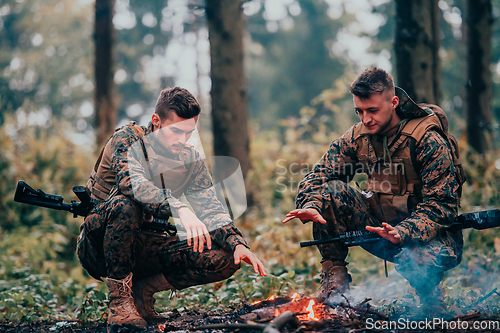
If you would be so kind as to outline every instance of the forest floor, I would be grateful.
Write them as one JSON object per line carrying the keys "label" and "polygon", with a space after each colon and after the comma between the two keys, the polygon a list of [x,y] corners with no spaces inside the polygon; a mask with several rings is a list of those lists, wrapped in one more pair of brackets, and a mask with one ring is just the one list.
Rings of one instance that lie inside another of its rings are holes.
{"label": "forest floor", "polygon": [[[210,310],[194,309],[180,313],[175,310],[162,314],[168,319],[163,323],[150,323],[146,329],[138,329],[133,327],[112,325],[107,331],[106,321],[88,321],[84,322],[76,320],[58,321],[44,321],[18,325],[0,324],[0,333],[26,333],[39,332],[43,333],[58,332],[64,333],[75,332],[129,333],[136,332],[236,332],[294,333],[305,332],[369,332],[373,331],[388,332],[500,332],[500,321],[492,318],[485,313],[475,312],[458,316],[450,316],[446,318],[426,318],[416,315],[393,315],[389,316],[373,309],[370,304],[370,299],[366,299],[362,302],[355,305],[348,302],[333,307],[320,303],[311,304],[314,299],[305,297],[296,299],[288,297],[278,297],[273,300],[258,302],[251,304],[245,302],[237,308],[217,309]],[[416,307],[409,313],[415,313]]]}

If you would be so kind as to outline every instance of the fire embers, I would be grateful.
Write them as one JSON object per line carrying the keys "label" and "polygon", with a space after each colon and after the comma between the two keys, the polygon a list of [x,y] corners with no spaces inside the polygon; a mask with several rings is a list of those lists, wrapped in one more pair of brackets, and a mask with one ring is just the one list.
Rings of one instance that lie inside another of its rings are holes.
{"label": "fire embers", "polygon": [[291,297],[280,297],[272,296],[267,299],[268,300],[255,302],[250,305],[251,312],[240,317],[240,320],[260,322],[267,322],[277,317],[286,311],[292,311],[300,322],[317,321],[326,318],[330,318],[335,313],[330,313],[332,309],[325,307],[322,303],[317,303],[315,299],[311,298],[302,298],[298,293],[294,293]]}

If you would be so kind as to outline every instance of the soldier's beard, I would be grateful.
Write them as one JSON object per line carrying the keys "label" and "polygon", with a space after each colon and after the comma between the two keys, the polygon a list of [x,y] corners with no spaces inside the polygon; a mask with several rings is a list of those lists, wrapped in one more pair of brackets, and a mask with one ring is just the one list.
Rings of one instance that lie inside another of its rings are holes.
{"label": "soldier's beard", "polygon": [[389,126],[391,123],[393,118],[392,113],[391,115],[387,122],[385,122],[375,134],[380,135],[386,134],[387,131],[390,130]]}
{"label": "soldier's beard", "polygon": [[[169,145],[168,140],[164,134],[160,130],[156,133],[155,137],[157,144],[161,146],[166,154],[167,154],[167,157],[177,157],[181,151],[184,146],[185,145],[177,144],[170,144]],[[167,144],[163,143],[167,141]]]}

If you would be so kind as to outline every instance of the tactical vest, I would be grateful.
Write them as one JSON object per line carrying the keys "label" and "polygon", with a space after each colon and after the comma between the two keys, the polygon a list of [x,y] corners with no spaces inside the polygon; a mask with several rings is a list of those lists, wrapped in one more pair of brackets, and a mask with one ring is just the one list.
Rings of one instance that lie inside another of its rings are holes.
{"label": "tactical vest", "polygon": [[[178,198],[186,191],[190,183],[189,181],[193,173],[195,154],[195,150],[193,146],[187,145],[182,149],[178,156],[178,160],[159,155],[154,152],[150,145],[147,144],[148,140],[144,138],[145,133],[141,126],[135,124],[135,121],[115,130],[115,133],[127,126],[133,129],[137,136],[136,146],[139,145],[141,149],[135,149],[135,153],[143,154],[146,164],[146,177],[153,182],[159,188],[170,190],[171,194]],[[86,187],[92,198],[100,200],[107,200],[110,196],[118,191],[116,184],[116,174],[111,171],[112,147],[110,138],[102,149],[89,178]]]}
{"label": "tactical vest", "polygon": [[[446,124],[444,129],[439,112],[445,113],[435,105],[422,104],[418,106],[440,111],[423,117],[410,119],[388,147],[391,158],[389,163],[383,159],[383,149],[376,149],[370,139],[370,134],[362,123],[357,124],[353,134],[358,146],[357,157],[368,176],[368,191],[375,192],[375,197],[369,201],[374,213],[378,218],[391,224],[396,224],[410,215],[418,203],[422,202],[422,183],[420,175],[420,166],[416,157],[415,148],[428,130],[435,130],[451,145],[457,142],[450,143]],[[457,180],[460,186],[465,180],[465,175],[458,154],[458,147],[450,147],[453,157],[453,162],[456,168]]]}

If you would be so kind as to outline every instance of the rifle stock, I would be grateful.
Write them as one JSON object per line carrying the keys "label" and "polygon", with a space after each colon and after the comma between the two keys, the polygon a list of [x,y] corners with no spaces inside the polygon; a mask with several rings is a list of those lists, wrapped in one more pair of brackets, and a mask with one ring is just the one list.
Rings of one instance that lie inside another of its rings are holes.
{"label": "rifle stock", "polygon": [[[72,201],[71,204],[65,203],[64,204],[62,196],[44,193],[41,189],[35,190],[23,181],[19,180],[14,197],[14,201],[27,204],[53,209],[67,211],[73,213],[74,217],[81,216],[86,216],[94,206],[95,200],[91,199],[83,186],[74,186],[73,191],[82,201],[80,202]],[[84,192],[82,192],[82,187]]]}
{"label": "rifle stock", "polygon": [[[61,196],[44,193],[41,189],[35,190],[22,180],[18,182],[14,198],[14,201],[21,203],[43,207],[58,210],[66,211],[73,213],[73,217],[81,216],[86,217],[97,203],[101,202],[98,200],[92,199],[89,195],[84,186],[73,186],[72,190],[80,200],[80,202],[72,200],[70,204],[62,202],[65,200]],[[169,223],[165,219],[154,218],[152,222],[143,224],[143,229],[145,229],[156,232],[167,232],[170,236],[174,236],[177,231],[177,227]]]}

